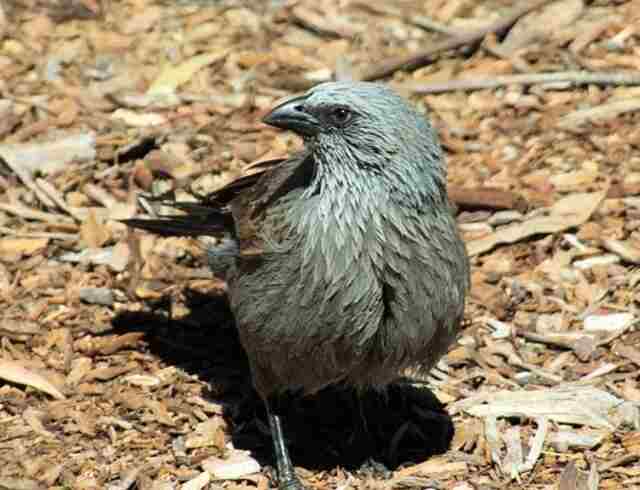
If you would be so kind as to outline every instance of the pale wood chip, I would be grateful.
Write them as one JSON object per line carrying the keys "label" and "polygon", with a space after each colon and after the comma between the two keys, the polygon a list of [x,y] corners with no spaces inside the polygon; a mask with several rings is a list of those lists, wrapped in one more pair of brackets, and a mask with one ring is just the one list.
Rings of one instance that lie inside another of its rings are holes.
{"label": "pale wood chip", "polygon": [[616,426],[612,416],[617,407],[621,406],[622,400],[602,390],[588,386],[563,386],[555,389],[523,391],[519,392],[501,391],[492,394],[487,403],[475,404],[464,409],[473,416],[492,418],[499,417],[522,416],[534,418],[544,417],[557,422],[614,430]]}
{"label": "pale wood chip", "polygon": [[606,196],[606,192],[572,194],[555,203],[551,208],[548,216],[535,217],[516,224],[499,229],[487,237],[472,241],[467,243],[467,248],[469,255],[474,256],[488,251],[501,244],[514,243],[534,235],[557,233],[577,226],[587,221],[600,205]]}
{"label": "pale wood chip", "polygon": [[33,388],[48,394],[57,399],[61,400],[66,398],[59,390],[42,375],[26,368],[18,362],[9,360],[4,360],[0,359],[0,378],[4,379],[10,382],[29,386]]}

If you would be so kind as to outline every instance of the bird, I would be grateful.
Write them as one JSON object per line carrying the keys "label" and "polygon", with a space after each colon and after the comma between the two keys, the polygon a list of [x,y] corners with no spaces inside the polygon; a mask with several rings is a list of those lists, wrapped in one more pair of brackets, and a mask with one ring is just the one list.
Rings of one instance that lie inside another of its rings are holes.
{"label": "bird", "polygon": [[461,328],[469,285],[469,261],[447,194],[447,169],[439,138],[428,116],[417,111],[409,102],[383,83],[339,81],[322,83],[275,106],[262,120],[269,126],[294,132],[303,139],[303,150],[287,158],[257,163],[248,173],[195,202],[167,202],[183,214],[126,220],[125,224],[166,236],[211,236],[219,238],[218,244],[207,249],[207,259],[212,269],[225,272],[230,303],[241,343],[249,360],[253,386],[266,405],[273,442],[280,490],[300,490],[304,488],[293,467],[284,437],[281,402],[290,393],[309,395],[331,385],[343,385],[359,390],[382,390],[409,369],[427,374],[455,340]]}

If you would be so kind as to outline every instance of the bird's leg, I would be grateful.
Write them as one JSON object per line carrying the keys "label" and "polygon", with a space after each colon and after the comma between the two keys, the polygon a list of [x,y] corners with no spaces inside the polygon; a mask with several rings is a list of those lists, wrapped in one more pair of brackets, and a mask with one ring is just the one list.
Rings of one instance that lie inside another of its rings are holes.
{"label": "bird's leg", "polygon": [[289,456],[283,434],[282,425],[280,416],[273,412],[268,402],[265,402],[273,441],[276,460],[279,486],[279,490],[305,490],[295,472]]}

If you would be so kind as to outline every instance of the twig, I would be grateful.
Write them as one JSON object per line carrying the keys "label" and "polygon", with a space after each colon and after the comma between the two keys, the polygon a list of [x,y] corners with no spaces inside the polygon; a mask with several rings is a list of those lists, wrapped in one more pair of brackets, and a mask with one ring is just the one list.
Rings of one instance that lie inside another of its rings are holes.
{"label": "twig", "polygon": [[527,331],[520,328],[515,330],[516,335],[520,336],[527,340],[557,347],[565,348],[570,350],[574,350],[576,346],[576,341],[581,337],[588,337],[585,335],[571,339],[565,336],[550,334],[545,335],[534,332]]}
{"label": "twig", "polygon": [[83,191],[91,198],[97,202],[98,202],[108,209],[112,208],[117,202],[115,198],[105,190],[102,188],[90,183],[88,183],[83,187]]}
{"label": "twig", "polygon": [[614,340],[621,336],[628,331],[631,327],[636,325],[640,323],[640,319],[635,319],[614,332],[607,337],[597,342],[597,346],[603,346],[608,344]]}
{"label": "twig", "polygon": [[426,30],[432,31],[451,36],[457,36],[462,35],[460,31],[449,27],[428,17],[420,15],[415,15],[415,12],[408,13],[401,9],[391,5],[387,2],[371,2],[367,0],[354,0],[349,5],[358,7],[379,15],[385,15],[397,17],[407,23]]}
{"label": "twig", "polygon": [[548,418],[544,416],[536,418],[537,430],[531,443],[529,453],[523,465],[519,468],[520,472],[526,472],[532,470],[535,464],[542,453],[542,449],[550,426]]}
{"label": "twig", "polygon": [[625,465],[634,461],[640,458],[640,454],[634,453],[626,454],[619,457],[609,461],[603,463],[599,466],[599,470],[601,473],[607,471],[612,468]]}
{"label": "twig", "polygon": [[450,27],[446,25],[433,20],[428,17],[419,15],[405,15],[403,20],[411,24],[423,29],[441,33],[450,36],[458,36],[463,35],[461,31]]}
{"label": "twig", "polygon": [[55,224],[61,224],[75,226],[75,222],[70,218],[66,216],[44,212],[33,209],[20,205],[14,205],[0,202],[0,210],[26,219],[30,219]]}
{"label": "twig", "polygon": [[569,51],[575,55],[577,55],[592,42],[597,38],[611,25],[612,19],[605,19],[595,23],[585,29],[581,29],[569,46]]}
{"label": "twig", "polygon": [[482,47],[489,53],[499,58],[509,61],[516,72],[523,73],[530,73],[532,70],[530,65],[520,56],[515,53],[510,53],[501,45],[496,42],[494,37],[489,37]]}
{"label": "twig", "polygon": [[588,374],[573,382],[573,384],[590,384],[594,379],[599,378],[617,370],[628,365],[633,364],[630,360],[616,364],[612,363],[606,363]]}
{"label": "twig", "polygon": [[496,88],[511,85],[527,85],[557,83],[566,83],[571,86],[590,85],[596,85],[605,86],[609,85],[620,86],[640,85],[640,71],[610,72],[566,71],[566,72],[521,74],[472,79],[460,79],[428,84],[405,83],[401,85],[402,88],[417,94],[433,94],[459,90],[468,91]]}
{"label": "twig", "polygon": [[[585,109],[579,109],[561,118],[558,123],[559,127],[566,129],[574,128],[588,121],[608,119],[614,118],[621,114],[628,112],[632,112],[640,110],[640,97],[627,98],[616,100],[596,107]],[[638,75],[638,84],[640,84],[640,72]]]}
{"label": "twig", "polygon": [[74,218],[79,221],[83,221],[83,216],[75,209],[69,206],[65,201],[63,197],[59,191],[51,184],[43,178],[38,178],[35,182],[42,191],[61,209],[66,212]]}
{"label": "twig", "polygon": [[525,199],[520,195],[516,193],[495,188],[468,188],[449,186],[448,193],[451,200],[458,206],[464,208],[484,208],[500,210],[509,209],[515,209],[519,211],[526,211],[528,205]]}
{"label": "twig", "polygon": [[78,234],[65,233],[45,232],[35,232],[27,231],[21,232],[9,227],[0,226],[0,234],[4,234],[8,236],[19,238],[44,238],[58,240],[78,240]]}
{"label": "twig", "polygon": [[554,0],[536,0],[526,5],[515,8],[507,15],[483,28],[449,39],[411,55],[401,58],[395,58],[382,63],[363,73],[360,78],[368,81],[375,80],[386,77],[399,70],[411,71],[427,65],[431,62],[433,55],[469,44],[474,44],[479,42],[488,34],[494,32],[501,32],[507,30],[519,19],[526,14]]}
{"label": "twig", "polygon": [[15,175],[24,183],[26,187],[33,191],[43,205],[49,208],[54,208],[55,204],[36,184],[30,172],[12,158],[4,158],[0,154],[0,163],[3,163],[12,170]]}
{"label": "twig", "polygon": [[341,38],[352,38],[360,34],[361,29],[357,26],[351,24],[344,20],[339,20],[332,16],[323,15],[319,12],[301,5],[292,7],[291,14],[292,18],[298,23],[316,33]]}
{"label": "twig", "polygon": [[574,344],[570,341],[551,336],[546,336],[541,334],[525,331],[518,328],[517,334],[528,340],[533,342],[537,342],[552,346],[570,349],[571,350]]}

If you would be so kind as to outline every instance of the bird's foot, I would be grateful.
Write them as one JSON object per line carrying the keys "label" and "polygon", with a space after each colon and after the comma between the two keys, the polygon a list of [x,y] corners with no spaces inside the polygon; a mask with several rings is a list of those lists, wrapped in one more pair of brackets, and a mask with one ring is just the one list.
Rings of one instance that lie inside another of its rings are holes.
{"label": "bird's foot", "polygon": [[377,477],[387,479],[391,478],[392,472],[382,463],[377,461],[372,458],[368,458],[360,467],[358,471],[361,473],[370,477]]}
{"label": "bird's foot", "polygon": [[307,490],[298,478],[294,476],[295,477],[290,477],[286,479],[279,481],[278,490]]}

